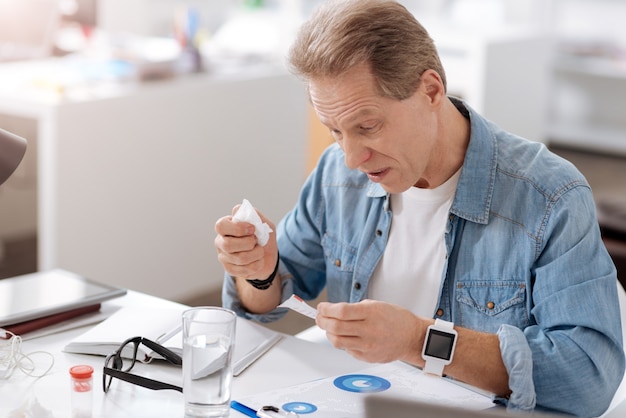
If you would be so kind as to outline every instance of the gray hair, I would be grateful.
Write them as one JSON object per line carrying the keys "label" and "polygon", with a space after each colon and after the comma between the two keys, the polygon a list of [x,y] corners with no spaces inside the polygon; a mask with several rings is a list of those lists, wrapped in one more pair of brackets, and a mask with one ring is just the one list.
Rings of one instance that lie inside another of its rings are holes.
{"label": "gray hair", "polygon": [[436,71],[441,78],[445,89],[446,85],[445,73],[433,41],[426,30],[406,8],[395,1],[381,0],[332,0],[325,3],[315,11],[308,21],[303,24],[289,52],[288,60],[292,72],[307,81],[317,77],[331,77],[340,75],[356,65],[365,63],[369,64],[382,95],[400,100],[410,97],[420,85],[422,73],[429,69]]}

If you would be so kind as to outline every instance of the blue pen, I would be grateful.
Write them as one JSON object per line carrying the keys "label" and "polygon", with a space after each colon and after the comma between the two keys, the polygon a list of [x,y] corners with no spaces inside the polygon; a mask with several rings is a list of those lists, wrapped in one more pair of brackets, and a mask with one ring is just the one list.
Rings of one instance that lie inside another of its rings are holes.
{"label": "blue pen", "polygon": [[186,28],[186,34],[189,45],[195,45],[197,40],[196,37],[198,31],[199,21],[199,16],[197,10],[193,8],[189,8],[187,13]]}
{"label": "blue pen", "polygon": [[238,402],[233,400],[232,402],[231,400],[231,408],[235,410],[240,412],[249,417],[257,418],[257,414],[256,411],[249,407]]}

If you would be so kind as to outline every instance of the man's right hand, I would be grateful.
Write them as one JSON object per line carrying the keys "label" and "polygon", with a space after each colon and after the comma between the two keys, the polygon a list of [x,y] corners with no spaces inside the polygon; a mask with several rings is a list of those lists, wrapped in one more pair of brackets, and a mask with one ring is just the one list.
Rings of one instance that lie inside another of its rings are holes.
{"label": "man's right hand", "polygon": [[[271,275],[277,262],[278,252],[275,232],[271,232],[268,243],[264,246],[259,245],[254,234],[255,229],[252,224],[245,222],[234,222],[232,216],[238,209],[240,205],[233,207],[232,215],[220,218],[216,223],[215,228],[217,235],[214,241],[219,261],[230,276],[246,279],[258,279],[263,280]],[[263,222],[265,222],[275,231],[275,225],[257,211]]]}
{"label": "man's right hand", "polygon": [[[274,271],[278,257],[278,251],[275,231],[269,234],[269,240],[265,246],[259,245],[254,234],[255,229],[252,224],[245,222],[233,222],[232,215],[220,218],[216,223],[215,228],[217,235],[214,241],[220,263],[224,266],[225,271],[235,278],[237,290],[241,303],[249,312],[261,314],[271,311],[280,303],[281,295],[281,281],[278,274],[269,288],[261,290],[254,287],[244,279],[251,279],[266,280]],[[267,223],[273,231],[275,230],[275,225],[257,211],[262,221]],[[239,204],[233,208],[233,214],[238,210]]]}

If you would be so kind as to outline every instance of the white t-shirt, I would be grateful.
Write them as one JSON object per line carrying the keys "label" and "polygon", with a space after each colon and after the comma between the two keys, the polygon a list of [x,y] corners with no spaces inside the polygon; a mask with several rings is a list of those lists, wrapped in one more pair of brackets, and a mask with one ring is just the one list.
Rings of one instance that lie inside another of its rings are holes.
{"label": "white t-shirt", "polygon": [[377,266],[369,283],[368,298],[398,304],[421,316],[432,317],[437,307],[440,287],[446,255],[445,240],[445,232],[449,214],[460,174],[460,169],[445,183],[434,189],[422,189],[414,187],[400,194],[391,194],[392,221],[388,242],[382,258]]}

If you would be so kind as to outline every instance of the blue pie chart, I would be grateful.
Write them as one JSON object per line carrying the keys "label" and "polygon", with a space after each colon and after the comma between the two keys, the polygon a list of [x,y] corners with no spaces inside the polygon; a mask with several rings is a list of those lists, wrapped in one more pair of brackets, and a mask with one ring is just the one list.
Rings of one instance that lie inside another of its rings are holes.
{"label": "blue pie chart", "polygon": [[289,412],[293,412],[299,414],[308,414],[317,411],[317,407],[312,404],[304,402],[290,402],[283,405],[282,409]]}
{"label": "blue pie chart", "polygon": [[334,385],[338,388],[349,392],[364,393],[372,393],[385,391],[391,387],[391,383],[386,379],[376,376],[361,374],[354,374],[352,375],[346,375],[338,377],[334,381]]}

